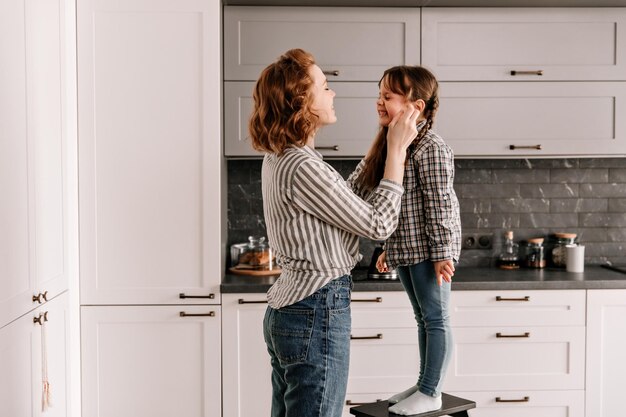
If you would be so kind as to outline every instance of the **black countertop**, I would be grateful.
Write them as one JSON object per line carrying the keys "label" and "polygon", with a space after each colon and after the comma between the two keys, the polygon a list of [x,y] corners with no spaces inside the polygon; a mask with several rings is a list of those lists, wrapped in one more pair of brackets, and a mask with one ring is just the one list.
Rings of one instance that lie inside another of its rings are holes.
{"label": "black countertop", "polygon": [[[539,270],[523,269],[508,271],[495,268],[487,268],[461,267],[457,268],[452,285],[452,291],[483,290],[552,290],[575,289],[626,289],[626,274],[603,268],[596,265],[588,265],[583,273],[569,273],[562,269],[556,269],[548,268]],[[255,277],[227,274],[222,281],[221,288],[221,293],[265,293],[277,278],[275,277]],[[396,280],[374,280],[366,279],[367,270],[363,269],[353,270],[354,291],[403,291],[401,283]]]}

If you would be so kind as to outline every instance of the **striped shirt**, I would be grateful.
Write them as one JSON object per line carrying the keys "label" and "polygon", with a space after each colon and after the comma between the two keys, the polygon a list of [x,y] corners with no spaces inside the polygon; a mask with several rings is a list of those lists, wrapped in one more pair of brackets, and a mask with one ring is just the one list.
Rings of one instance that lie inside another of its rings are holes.
{"label": "striped shirt", "polygon": [[366,201],[362,200],[347,184],[338,172],[324,161],[321,154],[308,146],[288,148],[281,156],[266,153],[262,168],[262,187],[264,211],[269,243],[283,272],[267,293],[268,304],[276,309],[293,304],[312,294],[332,280],[349,273],[360,259],[358,236],[379,240],[387,239],[396,228],[403,189],[402,185],[389,180],[383,180]]}
{"label": "striped shirt", "polygon": [[391,269],[401,266],[412,265],[427,260],[436,261],[449,260],[458,261],[461,247],[461,227],[459,203],[453,187],[454,177],[454,155],[452,149],[434,131],[430,130],[410,151],[410,159],[405,169],[403,184],[405,188],[398,227],[385,244],[387,266]]}

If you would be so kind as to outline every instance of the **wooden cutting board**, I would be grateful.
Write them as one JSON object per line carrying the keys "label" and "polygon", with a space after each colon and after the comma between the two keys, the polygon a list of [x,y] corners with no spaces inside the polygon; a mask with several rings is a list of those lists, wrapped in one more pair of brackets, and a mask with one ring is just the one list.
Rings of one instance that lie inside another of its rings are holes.
{"label": "wooden cutting board", "polygon": [[252,276],[275,276],[280,275],[282,271],[280,268],[276,268],[269,270],[257,270],[245,268],[231,267],[228,271],[234,274]]}

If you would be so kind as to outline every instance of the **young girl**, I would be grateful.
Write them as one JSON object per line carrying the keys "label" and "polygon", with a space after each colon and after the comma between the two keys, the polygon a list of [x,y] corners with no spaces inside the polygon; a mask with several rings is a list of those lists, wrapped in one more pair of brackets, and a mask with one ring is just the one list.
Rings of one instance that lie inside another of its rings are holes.
{"label": "young girl", "polygon": [[268,306],[264,320],[264,335],[272,365],[272,417],[341,417],[347,384],[351,325],[350,308],[351,278],[349,274],[360,258],[358,236],[382,239],[388,238],[396,227],[403,190],[402,184],[407,148],[417,134],[416,124],[418,113],[411,105],[399,110],[389,124],[380,182],[373,190],[367,203],[354,193],[338,173],[326,163],[315,149],[315,135],[319,128],[337,121],[333,106],[334,93],[328,86],[325,76],[309,53],[296,48],[287,52],[262,72],[253,92],[254,105],[249,128],[254,149],[266,152],[262,168],[262,187],[264,211],[269,241],[283,272],[267,293]]}
{"label": "young girl", "polygon": [[380,92],[377,106],[381,130],[367,156],[359,165],[348,181],[356,186],[372,189],[380,178],[385,152],[386,133],[392,120],[403,106],[409,103],[419,110],[418,135],[410,146],[403,184],[405,188],[398,227],[385,244],[385,250],[378,259],[377,268],[381,271],[396,269],[413,307],[417,323],[420,358],[419,376],[415,385],[389,399],[391,412],[403,415],[419,414],[441,408],[441,386],[452,351],[452,337],[449,321],[448,304],[450,293],[450,284],[460,253],[461,230],[458,200],[453,189],[454,171],[454,157],[451,148],[431,129],[438,109],[438,82],[431,72],[419,66],[400,66],[387,69],[379,83]]}

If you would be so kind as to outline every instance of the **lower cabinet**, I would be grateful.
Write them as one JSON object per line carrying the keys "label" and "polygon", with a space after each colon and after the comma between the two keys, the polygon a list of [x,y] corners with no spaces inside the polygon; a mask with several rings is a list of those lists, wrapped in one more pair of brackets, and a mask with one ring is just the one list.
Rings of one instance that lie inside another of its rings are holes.
{"label": "lower cabinet", "polygon": [[451,319],[453,327],[454,351],[444,383],[444,391],[476,402],[477,407],[468,413],[473,417],[518,417],[531,415],[580,417],[584,417],[585,373],[585,290],[544,290],[540,291],[463,291],[453,292],[451,300]]}
{"label": "lower cabinet", "polygon": [[578,390],[565,391],[553,390],[541,391],[525,390],[523,391],[484,391],[480,392],[472,391],[450,391],[449,394],[464,398],[470,399],[476,403],[476,409],[469,410],[469,416],[475,417],[584,417],[584,390]]}
{"label": "lower cabinet", "polygon": [[[67,292],[62,294],[0,329],[0,375],[11,376],[0,379],[0,415],[10,417],[64,417],[68,416],[68,358],[67,349],[68,341]],[[43,382],[46,369],[50,391],[49,409],[43,411]]]}
{"label": "lower cabinet", "polygon": [[161,417],[181,416],[190,417],[215,417],[221,415],[221,382],[220,343],[221,313],[219,305],[182,305],[175,306],[81,306],[82,356],[82,417],[136,417],[140,416]]}
{"label": "lower cabinet", "polygon": [[626,362],[623,355],[626,350],[626,304],[626,290],[587,290],[587,297],[588,314],[587,319],[587,356],[586,369],[587,373],[586,396],[586,417],[620,417],[625,415],[623,400],[623,381],[626,374]]}
{"label": "lower cabinet", "polygon": [[223,376],[222,386],[223,394],[223,417],[245,417],[270,416],[271,408],[271,372],[270,357],[267,351],[263,335],[263,318],[267,307],[266,294],[222,294],[222,324],[223,350],[222,354]]}

